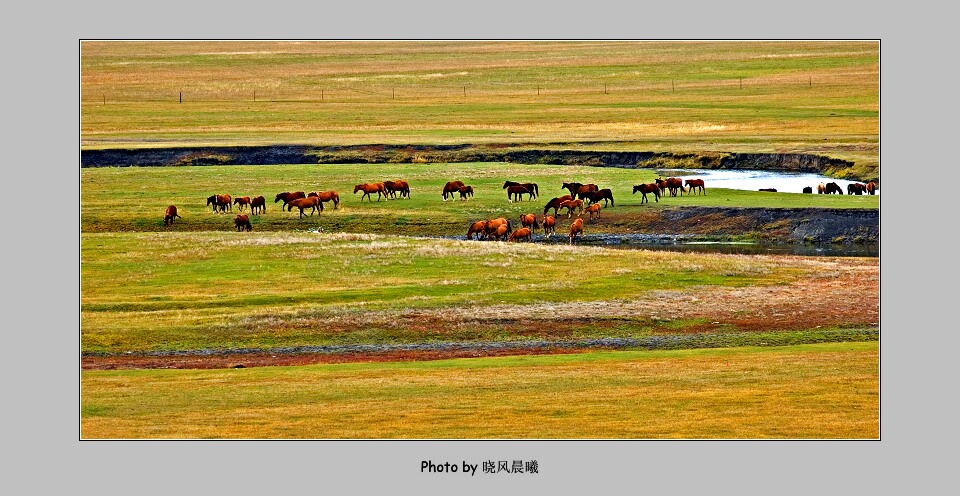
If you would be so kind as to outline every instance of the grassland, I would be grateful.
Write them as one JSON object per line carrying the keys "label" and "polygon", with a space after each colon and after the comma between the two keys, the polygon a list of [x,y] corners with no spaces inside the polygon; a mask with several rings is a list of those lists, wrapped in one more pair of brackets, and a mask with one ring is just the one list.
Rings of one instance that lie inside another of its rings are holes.
{"label": "grassland", "polygon": [[401,144],[498,143],[542,147],[564,142],[564,148],[683,152],[724,151],[731,152],[810,153],[855,161],[858,167],[874,171],[879,165],[879,42],[768,42],[114,42],[87,41],[81,44],[81,143],[84,148],[275,144],[329,145],[383,143]]}

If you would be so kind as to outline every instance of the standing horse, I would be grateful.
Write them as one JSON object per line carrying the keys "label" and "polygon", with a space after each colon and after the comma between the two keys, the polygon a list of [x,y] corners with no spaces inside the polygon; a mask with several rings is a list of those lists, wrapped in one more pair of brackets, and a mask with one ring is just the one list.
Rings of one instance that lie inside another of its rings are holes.
{"label": "standing horse", "polygon": [[569,244],[572,245],[575,239],[579,235],[582,240],[583,232],[583,218],[576,218],[572,223],[570,227],[569,236]]}
{"label": "standing horse", "polygon": [[231,199],[230,195],[226,194],[224,195],[213,195],[207,198],[207,206],[212,205],[212,212],[217,212],[218,208],[221,212],[225,213],[229,207],[232,211],[231,203]]}
{"label": "standing horse", "polygon": [[382,196],[386,196],[386,190],[383,183],[364,183],[356,185],[353,192],[354,194],[359,191],[363,192],[360,198],[361,202],[364,197],[367,197],[372,203],[372,198],[371,194],[375,192],[378,193],[378,203]]}
{"label": "standing horse", "polygon": [[304,215],[304,210],[309,207],[311,217],[315,211],[319,213],[323,211],[323,205],[318,197],[307,197],[291,200],[289,203],[289,210],[292,211],[292,208],[299,208],[299,217],[301,220]]}
{"label": "standing horse", "polygon": [[844,195],[842,188],[838,184],[834,182],[826,183],[825,192],[827,194],[832,194],[837,193],[841,195]]}
{"label": "standing horse", "polygon": [[522,240],[532,241],[532,229],[524,227],[516,230],[509,236],[509,241],[514,241],[518,242]]}
{"label": "standing horse", "polygon": [[555,233],[556,220],[554,216],[547,216],[545,215],[541,224],[544,230],[545,236],[548,240],[551,235]]}
{"label": "standing horse", "polygon": [[410,187],[407,181],[400,180],[393,181],[395,191],[400,194],[400,198],[410,199]]}
{"label": "standing horse", "polygon": [[583,193],[591,192],[595,192],[599,190],[598,186],[595,184],[584,184],[576,182],[570,182],[572,183],[563,182],[561,188],[562,189],[568,189],[573,199],[577,199]]}
{"label": "standing horse", "polygon": [[525,185],[511,185],[506,188],[508,195],[508,201],[513,202],[513,198],[515,197],[517,201],[522,201],[522,195],[527,194],[531,200],[534,198],[534,194],[533,190],[529,187]]}
{"label": "standing horse", "polygon": [[574,200],[568,200],[564,202],[560,205],[560,209],[565,208],[567,209],[567,217],[570,218],[572,217],[572,213],[575,209],[579,211],[578,215],[582,215],[583,207],[583,201],[579,199]]}
{"label": "standing horse", "polygon": [[609,200],[612,207],[614,201],[611,190],[606,188],[593,192],[587,192],[580,194],[581,198],[586,198],[589,202],[588,204],[592,204],[597,202],[600,200],[604,200],[604,207],[606,207]]}
{"label": "standing horse", "polygon": [[237,231],[240,232],[245,230],[248,231],[252,231],[252,227],[250,222],[248,216],[244,214],[239,214],[235,217],[234,221]]}
{"label": "standing horse", "polygon": [[504,228],[505,232],[509,232],[512,231],[512,226],[508,219],[502,217],[500,218],[492,219],[487,221],[484,229],[485,229],[486,238],[489,239],[493,236],[500,236],[497,232],[500,227]]}
{"label": "standing horse", "polygon": [[452,200],[454,193],[458,193],[465,185],[462,181],[456,180],[458,181],[450,181],[445,184],[442,190],[443,201],[446,201],[449,195]]}
{"label": "standing horse", "polygon": [[459,191],[459,196],[461,200],[468,200],[468,197],[473,197],[474,191],[472,186],[467,185],[460,188]]}
{"label": "standing horse", "polygon": [[866,190],[866,185],[859,183],[850,183],[847,188],[848,194],[851,195],[862,195]]}
{"label": "standing horse", "polygon": [[292,200],[300,198],[305,198],[306,194],[302,191],[298,191],[294,192],[286,192],[278,193],[275,198],[275,203],[283,200],[283,204],[281,207],[281,211],[288,210],[288,203]]}
{"label": "standing horse", "polygon": [[705,196],[705,184],[703,179],[690,179],[685,181],[685,185],[687,186],[689,192],[697,191],[699,195],[701,193]]}
{"label": "standing horse", "polygon": [[521,227],[528,228],[537,229],[539,226],[538,222],[537,222],[535,214],[521,214],[520,219]]}
{"label": "standing horse", "polygon": [[598,203],[594,203],[583,210],[589,213],[589,220],[593,220],[595,213],[597,218],[599,218],[601,209],[601,205]]}
{"label": "standing horse", "polygon": [[257,214],[265,212],[265,198],[262,196],[257,196],[251,200],[251,211],[253,214]]}
{"label": "standing horse", "polygon": [[812,187],[808,186],[802,189],[802,193],[807,194],[812,194],[813,190],[812,191]]}
{"label": "standing horse", "polygon": [[479,240],[486,236],[486,227],[487,221],[479,221],[472,223],[470,227],[466,236],[466,240],[472,240],[475,234],[477,240]]}
{"label": "standing horse", "polygon": [[308,198],[309,196],[316,197],[322,202],[333,202],[335,210],[337,209],[340,201],[339,196],[337,192],[333,190],[321,192],[312,192],[308,194]]}
{"label": "standing horse", "polygon": [[[504,184],[502,189],[506,189],[512,186],[525,186],[531,193],[531,199],[539,197],[538,185],[535,183],[520,183],[507,180]],[[509,199],[509,193],[508,196]]]}
{"label": "standing horse", "polygon": [[565,196],[557,197],[552,199],[545,205],[543,213],[545,216],[551,207],[555,210],[554,215],[557,215],[561,204],[565,201],[573,199],[571,195],[563,195]]}
{"label": "standing horse", "polygon": [[875,191],[879,188],[875,182],[871,181],[866,184],[866,190],[869,195],[875,195]]}
{"label": "standing horse", "polygon": [[825,184],[821,182],[821,183],[818,184],[817,189],[817,193],[820,194],[825,194],[826,190],[826,188]]}
{"label": "standing horse", "polygon": [[238,197],[234,199],[233,204],[238,204],[238,211],[243,211],[244,207],[250,205],[251,201],[250,196],[241,196],[243,197]]}
{"label": "standing horse", "polygon": [[683,181],[679,178],[671,177],[664,180],[665,187],[669,190],[672,197],[676,197],[678,189],[680,192],[680,196],[683,196],[683,193],[685,190],[683,186]]}
{"label": "standing horse", "polygon": [[648,201],[647,196],[646,198],[647,193],[653,193],[656,202],[659,202],[659,199],[661,191],[659,187],[656,183],[651,183],[647,184],[641,184],[633,186],[633,195],[638,191],[642,193],[642,197],[641,204]]}
{"label": "standing horse", "polygon": [[164,216],[163,221],[164,226],[171,225],[173,224],[175,218],[183,218],[178,215],[178,211],[176,206],[171,205],[166,208]]}

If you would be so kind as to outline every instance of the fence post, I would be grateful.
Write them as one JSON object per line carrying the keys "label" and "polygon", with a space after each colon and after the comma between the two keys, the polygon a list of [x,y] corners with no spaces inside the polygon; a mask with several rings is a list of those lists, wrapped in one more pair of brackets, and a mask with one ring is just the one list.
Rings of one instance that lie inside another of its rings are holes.
{"label": "fence post", "polygon": [[604,94],[608,94],[607,88],[607,84],[605,82],[604,87]]}
{"label": "fence post", "polygon": [[256,102],[256,92],[254,89],[253,96],[253,101]]}
{"label": "fence post", "polygon": [[179,103],[182,103],[182,90],[179,94]]}
{"label": "fence post", "polygon": [[540,93],[540,87],[538,84],[537,89],[537,94],[539,97]]}
{"label": "fence post", "polygon": [[392,98],[395,99],[395,88],[393,88],[392,91]]}

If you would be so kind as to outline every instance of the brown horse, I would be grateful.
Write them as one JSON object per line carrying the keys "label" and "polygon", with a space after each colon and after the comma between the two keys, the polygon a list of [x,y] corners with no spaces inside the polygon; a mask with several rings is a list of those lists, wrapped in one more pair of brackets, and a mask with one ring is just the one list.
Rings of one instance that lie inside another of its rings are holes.
{"label": "brown horse", "polygon": [[563,195],[565,196],[557,197],[552,199],[545,205],[543,213],[544,215],[552,208],[555,210],[554,215],[557,215],[561,204],[565,201],[571,200],[573,199],[571,195]]}
{"label": "brown horse", "polygon": [[832,194],[837,193],[841,195],[844,195],[842,188],[838,184],[834,182],[826,183],[825,192],[827,194]]}
{"label": "brown horse", "polygon": [[683,181],[679,178],[671,177],[664,180],[664,185],[669,192],[672,197],[676,197],[678,189],[680,192],[681,197],[685,191],[683,185]]}
{"label": "brown horse", "polygon": [[777,192],[777,189],[773,188],[762,188],[757,191],[764,192]]}
{"label": "brown horse", "polygon": [[250,196],[244,196],[242,197],[238,197],[234,199],[233,204],[238,204],[238,211],[243,211],[244,207],[250,205],[251,201]]}
{"label": "brown horse", "polygon": [[234,221],[237,231],[240,232],[245,230],[248,231],[252,231],[252,227],[248,217],[246,214],[239,214],[235,217]]}
{"label": "brown horse", "polygon": [[472,186],[467,185],[460,188],[459,191],[459,196],[461,200],[465,200],[470,199],[467,197],[473,197],[474,191]]}
{"label": "brown horse", "polygon": [[262,196],[257,196],[251,200],[251,212],[254,214],[259,214],[265,212],[265,198]]}
{"label": "brown horse", "polygon": [[354,195],[357,191],[362,191],[361,200],[366,196],[372,203],[372,198],[371,194],[375,192],[378,194],[378,203],[382,196],[386,197],[386,189],[382,181],[377,183],[365,183],[356,185],[353,191]]}
{"label": "brown horse", "polygon": [[544,235],[549,239],[550,236],[555,233],[556,221],[555,216],[544,216],[543,220],[541,224],[544,230]]}
{"label": "brown horse", "polygon": [[479,240],[486,236],[486,225],[488,221],[479,221],[472,223],[470,227],[466,236],[466,240],[472,240],[475,234],[477,240]]}
{"label": "brown horse", "polygon": [[575,209],[579,211],[578,215],[582,215],[583,207],[583,201],[579,199],[574,200],[568,200],[564,202],[560,205],[560,209],[567,208],[567,217],[570,218],[572,217],[572,213]]}
{"label": "brown horse", "polygon": [[323,205],[319,198],[320,197],[308,197],[304,198],[300,198],[292,200],[288,203],[289,209],[291,212],[293,207],[299,209],[299,218],[302,219],[305,209],[310,208],[310,215],[312,216],[315,211],[319,213],[323,211]]}
{"label": "brown horse", "polygon": [[288,203],[292,200],[300,198],[305,198],[306,194],[302,191],[298,191],[294,192],[286,192],[278,193],[275,198],[275,203],[283,200],[283,204],[281,207],[281,211],[289,210]]}
{"label": "brown horse", "polygon": [[228,208],[232,210],[231,201],[231,196],[227,194],[224,195],[213,195],[207,198],[207,206],[212,205],[213,212],[217,212],[218,209],[225,214]]}
{"label": "brown horse", "polygon": [[689,179],[685,181],[688,192],[691,193],[695,191],[699,194],[701,193],[705,196],[705,184],[703,179]]}
{"label": "brown horse", "polygon": [[505,241],[510,233],[510,229],[509,225],[505,224],[500,224],[488,238],[500,241]]}
{"label": "brown horse", "polygon": [[526,194],[529,195],[529,199],[532,200],[535,196],[534,191],[529,187],[525,185],[516,184],[518,185],[511,185],[506,188],[508,196],[508,201],[513,202],[515,197],[517,201],[522,201],[522,195]]}
{"label": "brown horse", "polygon": [[871,181],[866,184],[866,190],[869,195],[875,195],[875,191],[879,188],[875,182]]}
{"label": "brown horse", "polygon": [[859,196],[866,192],[866,185],[861,183],[850,183],[847,187],[848,195],[857,195]]}
{"label": "brown horse", "polygon": [[[401,180],[389,181],[392,183],[393,193],[399,193],[401,199],[403,198],[410,199],[410,188],[408,182]],[[387,181],[384,182],[386,187]]]}
{"label": "brown horse", "polygon": [[593,220],[595,213],[597,218],[599,218],[601,209],[601,205],[598,203],[594,203],[583,210],[589,213],[589,220]]}
{"label": "brown horse", "polygon": [[337,209],[340,201],[339,196],[337,192],[333,190],[321,192],[312,192],[308,194],[308,197],[318,197],[321,202],[333,202],[335,210]]}
{"label": "brown horse", "polygon": [[502,234],[497,234],[498,229],[503,228],[504,232],[509,233],[513,229],[508,219],[501,217],[502,218],[491,219],[486,222],[485,229],[486,238],[489,239],[494,236],[502,236]]}
{"label": "brown horse", "polygon": [[614,206],[614,200],[611,189],[604,188],[594,192],[587,192],[582,194],[581,197],[587,199],[591,205],[592,204],[602,200],[604,201],[604,207],[606,207],[609,200],[610,206]]}
{"label": "brown horse", "polygon": [[166,208],[164,216],[163,221],[164,226],[171,225],[173,224],[175,218],[183,218],[178,215],[178,211],[176,206],[171,205]]}
{"label": "brown horse", "polygon": [[535,214],[521,214],[520,219],[521,226],[524,228],[528,228],[537,229],[539,226],[538,222],[537,222]]}
{"label": "brown horse", "polygon": [[583,234],[583,218],[576,218],[571,224],[569,234],[569,244],[572,245],[575,239],[578,235],[582,238]]}
{"label": "brown horse", "polygon": [[573,199],[582,198],[580,195],[584,193],[591,192],[595,192],[599,190],[599,187],[595,184],[584,184],[576,182],[570,182],[572,183],[563,182],[561,188],[562,189],[568,189]]}
{"label": "brown horse", "polygon": [[646,198],[647,193],[653,193],[656,202],[659,202],[659,198],[661,193],[659,186],[655,183],[650,183],[648,184],[641,184],[633,186],[633,195],[637,192],[641,192],[642,194],[641,204],[648,201],[647,196]]}
{"label": "brown horse", "polygon": [[[505,181],[502,189],[506,189],[512,186],[523,186],[527,188],[530,192],[531,199],[538,198],[539,196],[538,185],[535,183],[520,183],[512,181]],[[509,199],[509,193],[508,196]]]}
{"label": "brown horse", "polygon": [[458,193],[465,185],[461,180],[447,182],[443,187],[442,192],[443,201],[446,201],[449,195],[450,199],[454,199],[453,198],[454,193]]}
{"label": "brown horse", "polygon": [[518,229],[511,234],[508,241],[513,241],[518,242],[522,240],[531,241],[532,243],[532,229],[525,227]]}
{"label": "brown horse", "polygon": [[820,194],[825,194],[826,190],[826,188],[825,184],[821,182],[821,183],[818,184],[817,189],[817,193]]}

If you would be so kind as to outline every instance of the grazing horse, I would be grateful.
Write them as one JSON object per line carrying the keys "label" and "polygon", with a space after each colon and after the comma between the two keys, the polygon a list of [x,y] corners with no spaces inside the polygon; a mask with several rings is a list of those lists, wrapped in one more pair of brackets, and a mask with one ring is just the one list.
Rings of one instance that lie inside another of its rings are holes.
{"label": "grazing horse", "polygon": [[500,218],[492,219],[487,221],[484,229],[485,229],[486,238],[489,239],[494,236],[502,236],[503,233],[497,234],[499,228],[503,227],[505,233],[512,231],[512,226],[508,219],[502,217]]}
{"label": "grazing horse", "polygon": [[679,178],[674,177],[670,177],[663,181],[663,186],[670,192],[670,196],[675,197],[677,196],[677,191],[680,190],[680,196],[682,196],[685,190],[683,186],[683,181]]}
{"label": "grazing horse", "polygon": [[569,244],[572,245],[575,239],[578,235],[582,238],[583,234],[583,218],[576,218],[571,224],[569,234]]}
{"label": "grazing horse", "polygon": [[322,202],[333,202],[335,210],[337,209],[340,201],[339,196],[337,192],[333,190],[321,192],[312,192],[308,194],[308,197],[317,197]]}
{"label": "grazing horse", "polygon": [[265,212],[265,198],[262,196],[257,196],[251,200],[251,211],[253,214],[257,214]]}
{"label": "grazing horse", "polygon": [[763,192],[776,192],[778,191],[774,188],[763,188],[758,190],[758,191]]}
{"label": "grazing horse", "polygon": [[488,236],[488,238],[492,238],[499,241],[505,241],[510,233],[510,229],[509,225],[505,224],[501,224],[495,229],[493,233]]}
{"label": "grazing horse", "polygon": [[171,205],[166,208],[164,216],[163,221],[164,226],[171,225],[173,224],[175,218],[183,218],[178,215],[178,211],[176,206]]}
{"label": "grazing horse", "polygon": [[549,239],[550,236],[555,233],[556,221],[555,216],[547,216],[545,215],[541,224],[544,230],[545,236]]}
{"label": "grazing horse", "polygon": [[847,187],[848,194],[853,195],[862,195],[866,190],[866,185],[861,183],[850,183]]}
{"label": "grazing horse", "polygon": [[537,229],[539,226],[538,222],[537,222],[535,214],[521,214],[520,219],[521,226],[524,228],[528,228]]}
{"label": "grazing horse", "polygon": [[299,208],[299,218],[302,219],[305,209],[310,208],[311,217],[316,210],[318,213],[323,211],[323,205],[319,198],[320,197],[307,197],[291,200],[289,203],[289,210],[292,211],[292,208]]}
{"label": "grazing horse", "polygon": [[396,194],[397,190],[395,183],[395,181],[383,181],[382,183],[385,189],[385,194],[388,198],[396,198]]}
{"label": "grazing horse", "polygon": [[531,199],[539,197],[538,185],[535,183],[520,183],[512,181],[505,181],[502,189],[506,189],[512,186],[524,186],[530,191]]}
{"label": "grazing horse", "polygon": [[594,218],[594,214],[596,214],[596,218],[599,218],[601,209],[601,205],[598,203],[594,203],[583,210],[589,213],[589,220],[592,220]]}
{"label": "grazing horse", "polygon": [[567,208],[567,217],[571,219],[573,210],[578,210],[579,214],[577,215],[582,215],[583,207],[583,201],[579,199],[575,200],[568,200],[560,204],[560,208]]}
{"label": "grazing horse", "polygon": [[473,197],[474,191],[472,186],[467,185],[460,188],[459,191],[459,196],[461,200],[465,200],[470,199],[467,197]]}
{"label": "grazing horse", "polygon": [[589,200],[589,204],[595,203],[602,199],[604,202],[604,207],[606,207],[609,200],[611,206],[614,206],[614,201],[611,189],[606,189],[606,188],[593,192],[588,192],[581,194],[581,197]]}
{"label": "grazing horse", "polygon": [[226,212],[229,207],[232,211],[231,203],[231,199],[230,195],[226,194],[227,195],[213,195],[207,198],[207,206],[212,205],[212,211],[216,213],[218,209],[222,212]]}
{"label": "grazing horse", "polygon": [[826,190],[826,188],[825,184],[821,182],[821,183],[818,184],[817,189],[817,193],[820,194],[825,194]]}
{"label": "grazing horse", "polygon": [[479,221],[472,223],[470,227],[466,236],[466,240],[472,240],[475,234],[477,240],[479,240],[486,236],[486,227],[487,221]]}
{"label": "grazing horse", "polygon": [[532,229],[524,227],[519,229],[518,229],[511,234],[508,241],[514,241],[518,242],[522,240],[532,241]]}
{"label": "grazing horse", "polygon": [[812,194],[813,190],[812,191],[812,187],[808,186],[802,189],[802,193],[807,194]]}
{"label": "grazing horse", "polygon": [[685,181],[689,194],[696,190],[699,194],[701,193],[705,196],[705,184],[703,179],[689,179]]}
{"label": "grazing horse", "polygon": [[286,192],[278,193],[275,198],[275,203],[283,200],[283,204],[280,209],[283,211],[288,209],[288,203],[292,200],[300,198],[305,198],[306,194],[302,191],[297,191],[295,192]]}
{"label": "grazing horse", "polygon": [[866,190],[869,195],[875,195],[875,191],[879,188],[875,182],[871,181],[866,184]]}
{"label": "grazing horse", "polygon": [[240,232],[245,230],[248,231],[252,231],[252,227],[248,217],[246,214],[239,214],[235,217],[234,221],[237,231]]}
{"label": "grazing horse", "polygon": [[825,194],[832,194],[837,193],[843,196],[843,190],[839,185],[834,182],[826,183],[825,190]]}
{"label": "grazing horse", "polygon": [[557,197],[552,199],[545,205],[543,213],[545,216],[549,210],[549,209],[554,208],[554,215],[557,215],[561,204],[565,201],[573,199],[571,195],[563,195],[565,196]]}
{"label": "grazing horse", "polygon": [[633,186],[633,195],[637,192],[642,192],[642,197],[641,204],[648,201],[647,196],[646,198],[647,193],[653,193],[656,202],[659,202],[659,198],[661,193],[661,189],[659,187],[656,183],[651,183],[647,184],[641,184]]}
{"label": "grazing horse", "polygon": [[378,193],[378,203],[382,196],[386,196],[386,189],[383,183],[365,183],[356,185],[353,192],[354,194],[359,191],[362,191],[361,200],[366,196],[372,203],[372,198],[371,194],[375,192]]}
{"label": "grazing horse", "polygon": [[442,192],[443,201],[447,200],[448,194],[452,200],[453,198],[453,194],[459,192],[465,185],[461,180],[447,182],[443,187]]}
{"label": "grazing horse", "polygon": [[394,190],[400,194],[400,198],[410,199],[410,188],[408,182],[401,180],[393,180],[393,186]]}
{"label": "grazing horse", "polygon": [[244,207],[250,205],[251,201],[250,196],[244,196],[242,197],[238,197],[234,199],[233,204],[238,204],[238,211],[243,211]]}
{"label": "grazing horse", "polygon": [[595,184],[587,184],[585,185],[581,183],[575,182],[568,183],[564,182],[561,187],[561,189],[568,189],[573,199],[580,198],[583,193],[591,192],[595,192],[599,190],[599,187]]}
{"label": "grazing horse", "polygon": [[512,185],[507,187],[508,199],[511,203],[516,197],[516,201],[522,201],[522,195],[525,194],[529,195],[529,200],[535,198],[534,191],[529,187],[525,185],[516,185]]}

